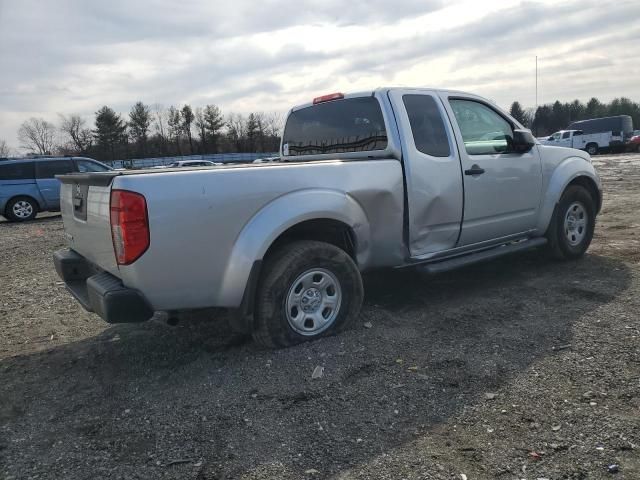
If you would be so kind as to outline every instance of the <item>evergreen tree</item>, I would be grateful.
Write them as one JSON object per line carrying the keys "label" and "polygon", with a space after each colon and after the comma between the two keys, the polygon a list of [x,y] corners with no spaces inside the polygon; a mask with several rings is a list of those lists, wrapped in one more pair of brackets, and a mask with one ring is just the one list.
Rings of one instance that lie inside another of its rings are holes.
{"label": "evergreen tree", "polygon": [[247,145],[248,151],[252,152],[256,152],[256,147],[258,143],[259,137],[259,127],[255,113],[250,113],[247,120],[246,129]]}
{"label": "evergreen tree", "polygon": [[208,141],[211,145],[213,154],[218,152],[220,132],[225,125],[225,122],[222,114],[219,108],[215,105],[210,104],[205,106],[203,113],[203,117],[204,127]]}
{"label": "evergreen tree", "polygon": [[116,160],[116,151],[124,144],[125,140],[126,124],[118,114],[108,106],[104,106],[96,112],[94,135],[101,155],[103,159]]}
{"label": "evergreen tree", "polygon": [[129,114],[129,130],[133,141],[136,145],[138,150],[138,155],[144,157],[146,153],[146,150],[148,134],[151,122],[151,109],[139,100],[132,108]]}
{"label": "evergreen tree", "polygon": [[520,104],[518,101],[514,101],[511,106],[510,111],[510,115],[515,119],[522,124],[526,126],[526,122],[525,113]]}
{"label": "evergreen tree", "polygon": [[193,122],[195,118],[193,111],[189,105],[184,105],[181,111],[182,124],[181,124],[183,132],[185,133],[189,142],[190,149],[190,153],[193,154],[194,152],[193,148],[192,133],[191,127]]}

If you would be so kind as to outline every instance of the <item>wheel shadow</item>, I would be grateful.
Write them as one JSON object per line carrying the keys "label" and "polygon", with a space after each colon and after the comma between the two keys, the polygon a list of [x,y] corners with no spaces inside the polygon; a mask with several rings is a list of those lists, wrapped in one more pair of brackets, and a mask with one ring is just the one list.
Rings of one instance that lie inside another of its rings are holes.
{"label": "wheel shadow", "polygon": [[[428,433],[459,411],[479,401],[483,394],[505,384],[559,346],[571,343],[572,326],[581,316],[612,301],[631,284],[630,270],[619,260],[591,255],[578,262],[558,263],[542,261],[536,252],[431,277],[412,271],[378,272],[365,277],[366,297],[360,321],[355,328],[334,337],[280,351],[259,350],[251,341],[231,333],[221,312],[215,320],[198,318],[170,327],[155,321],[140,325],[115,325],[96,337],[30,355],[8,358],[0,363],[2,377],[0,423],[6,435],[1,472],[13,474],[21,463],[37,464],[37,472],[57,472],[56,459],[65,455],[68,478],[82,478],[100,468],[108,468],[112,475],[147,477],[235,478],[245,474],[249,478],[300,478],[311,468],[321,477],[336,475],[353,466],[366,464],[382,454]],[[311,378],[316,367],[323,367],[321,378]],[[174,459],[187,459],[184,463],[168,465]]]}

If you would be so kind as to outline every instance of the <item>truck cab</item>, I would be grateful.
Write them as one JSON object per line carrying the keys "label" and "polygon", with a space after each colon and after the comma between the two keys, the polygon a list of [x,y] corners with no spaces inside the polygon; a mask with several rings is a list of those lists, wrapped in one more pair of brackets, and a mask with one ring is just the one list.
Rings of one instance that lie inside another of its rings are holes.
{"label": "truck cab", "polygon": [[543,137],[538,139],[542,144],[546,145],[577,149],[586,151],[591,155],[597,154],[602,149],[610,147],[611,138],[610,134],[602,133],[586,134],[581,130],[560,130],[547,137]]}
{"label": "truck cab", "polygon": [[541,143],[554,146],[558,146],[568,148],[572,148],[583,149],[584,145],[583,136],[583,131],[579,130],[562,130],[552,134],[548,137],[544,137]]}

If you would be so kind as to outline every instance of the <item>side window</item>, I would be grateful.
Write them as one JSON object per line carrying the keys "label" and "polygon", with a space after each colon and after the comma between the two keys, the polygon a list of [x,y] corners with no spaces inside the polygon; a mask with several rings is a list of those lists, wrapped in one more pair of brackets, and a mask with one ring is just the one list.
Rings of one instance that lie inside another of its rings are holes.
{"label": "side window", "polygon": [[85,160],[77,160],[75,161],[78,171],[83,173],[88,172],[103,172],[109,169],[98,163]]}
{"label": "side window", "polygon": [[471,100],[451,99],[450,103],[462,135],[467,153],[473,155],[494,154],[508,151],[513,139],[513,130],[511,124],[494,110],[479,102]]}
{"label": "side window", "polygon": [[416,95],[412,94],[403,96],[403,102],[407,111],[415,144],[417,150],[428,155],[436,157],[446,157],[450,156],[450,148],[447,134],[441,113],[433,97],[428,95]]}
{"label": "side window", "polygon": [[557,141],[559,140],[561,136],[560,132],[555,132],[551,137],[552,140]]}
{"label": "side window", "polygon": [[574,137],[576,136],[580,136],[583,135],[583,132],[578,130],[579,131],[575,131],[574,133]]}
{"label": "side window", "polygon": [[567,131],[562,133],[562,139],[566,139],[570,138],[571,132]]}
{"label": "side window", "polygon": [[54,160],[50,161],[41,161],[35,162],[36,170],[36,178],[41,179],[49,179],[54,178],[55,175],[74,172],[74,168],[71,160]]}
{"label": "side window", "polygon": [[18,162],[16,163],[0,163],[0,180],[34,180],[34,167],[33,162]]}

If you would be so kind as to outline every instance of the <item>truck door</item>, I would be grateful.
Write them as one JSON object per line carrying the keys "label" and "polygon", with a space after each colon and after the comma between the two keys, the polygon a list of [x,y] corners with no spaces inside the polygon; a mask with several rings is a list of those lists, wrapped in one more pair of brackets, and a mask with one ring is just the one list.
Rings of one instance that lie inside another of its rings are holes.
{"label": "truck door", "polygon": [[459,95],[451,96],[446,92],[440,94],[452,121],[460,153],[464,180],[464,216],[459,244],[461,246],[497,239],[526,232],[535,228],[541,197],[542,181],[541,162],[537,146],[525,153],[510,153],[509,147],[515,125],[509,117],[481,99]]}
{"label": "truck door", "polygon": [[571,133],[573,132],[569,131],[563,131],[561,135],[558,143],[557,146],[571,148],[572,146]]}
{"label": "truck door", "polygon": [[400,135],[402,148],[407,190],[409,234],[408,240],[410,253],[414,257],[453,248],[457,243],[462,217],[463,199],[461,165],[452,130],[441,101],[437,95],[431,91],[405,89],[407,90],[390,90],[389,95],[394,107],[396,119],[400,130],[405,135]]}
{"label": "truck door", "polygon": [[55,178],[55,175],[74,172],[74,167],[70,159],[62,159],[60,160],[39,160],[35,162],[36,183],[45,202],[47,209],[59,209],[60,203],[60,181]]}
{"label": "truck door", "polygon": [[579,130],[576,130],[572,132],[572,138],[571,147],[577,149],[584,149],[585,145],[584,141],[583,132]]}

